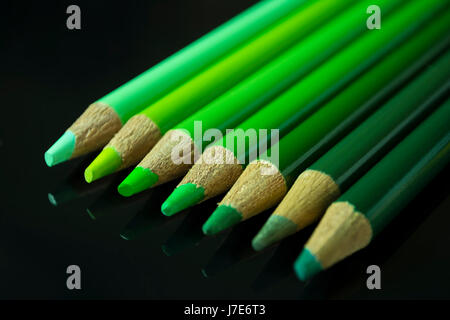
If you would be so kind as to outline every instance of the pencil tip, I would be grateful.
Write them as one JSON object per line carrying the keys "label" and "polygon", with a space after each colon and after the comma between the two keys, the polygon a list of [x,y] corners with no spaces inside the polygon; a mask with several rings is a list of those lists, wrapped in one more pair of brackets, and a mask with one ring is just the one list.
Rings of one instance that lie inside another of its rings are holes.
{"label": "pencil tip", "polygon": [[113,173],[120,168],[122,161],[120,156],[114,149],[110,147],[105,147],[102,151],[86,169],[84,174],[85,176],[85,180],[90,183],[101,178],[105,176]]}
{"label": "pencil tip", "polygon": [[297,225],[293,222],[287,218],[279,215],[272,214],[252,241],[252,247],[257,251],[262,250],[271,245],[296,232],[297,230]]}
{"label": "pencil tip", "polygon": [[51,204],[56,207],[57,205],[58,207],[58,204],[53,194],[52,193],[48,193],[48,199]]}
{"label": "pencil tip", "polygon": [[124,240],[128,240],[126,241],[130,240],[126,234],[121,233],[119,236]]}
{"label": "pencil tip", "polygon": [[88,208],[87,207],[86,211],[88,214],[88,215],[92,220],[96,220],[96,218],[92,211]]}
{"label": "pencil tip", "polygon": [[161,208],[162,213],[167,216],[171,216],[183,210],[196,204],[201,201],[204,197],[204,188],[191,183],[187,183],[179,186],[175,188],[171,195],[166,199]]}
{"label": "pencil tip", "polygon": [[75,136],[72,132],[68,130],[46,151],[44,156],[47,166],[51,167],[57,164],[61,163],[70,159],[72,155],[75,148],[75,140],[76,140]]}
{"label": "pencil tip", "polygon": [[154,185],[158,180],[158,175],[154,173],[149,169],[138,166],[123,180],[123,181],[118,187],[118,192],[123,196],[128,197],[148,189]]}
{"label": "pencil tip", "polygon": [[297,259],[294,264],[294,269],[299,279],[303,281],[306,281],[310,279],[318,273],[323,270],[322,266],[314,255],[306,248],[304,248],[300,255]]}
{"label": "pencil tip", "polygon": [[243,217],[241,213],[233,207],[225,205],[219,205],[217,208],[208,219],[205,223],[202,228],[204,235],[212,235],[224,230],[228,228],[233,226],[241,221]]}

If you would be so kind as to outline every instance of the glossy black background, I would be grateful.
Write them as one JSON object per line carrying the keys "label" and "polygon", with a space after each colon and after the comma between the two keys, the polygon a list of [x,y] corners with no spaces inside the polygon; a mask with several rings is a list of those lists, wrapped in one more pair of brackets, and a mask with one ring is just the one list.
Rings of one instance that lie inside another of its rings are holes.
{"label": "glossy black background", "polygon": [[[214,207],[215,199],[172,218],[165,218],[158,210],[174,183],[130,199],[119,198],[114,188],[127,172],[121,173],[88,186],[83,182],[82,171],[92,159],[92,155],[48,169],[43,161],[43,153],[90,103],[256,2],[249,0],[205,0],[97,1],[48,1],[44,3],[7,1],[2,3],[0,33],[1,76],[0,81],[1,108],[0,143],[0,298],[55,298],[62,299],[85,298],[268,298],[275,299],[370,298],[450,298],[449,206],[448,169],[433,181],[368,248],[305,284],[298,281],[292,273],[292,263],[312,229],[307,230],[257,255],[250,249],[250,241],[267,217],[268,212],[216,237],[203,238],[200,227]],[[79,4],[82,10],[82,31],[66,30],[66,7],[71,4]],[[382,270],[382,291],[366,290],[366,267],[372,264],[380,265]],[[82,270],[82,291],[66,290],[66,266],[78,264]],[[48,201],[48,192],[58,198],[73,189],[77,197],[55,207]],[[125,231],[135,236],[128,241],[118,236]],[[92,219],[87,210],[97,219]]]}

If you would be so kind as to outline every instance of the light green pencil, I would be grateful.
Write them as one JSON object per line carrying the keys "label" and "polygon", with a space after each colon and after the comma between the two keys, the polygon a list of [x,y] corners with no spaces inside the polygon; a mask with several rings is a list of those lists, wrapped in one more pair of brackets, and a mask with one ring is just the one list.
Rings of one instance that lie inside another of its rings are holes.
{"label": "light green pencil", "polygon": [[282,52],[307,35],[329,18],[338,10],[350,4],[351,0],[322,0],[313,2],[308,6],[302,7],[253,40],[240,47],[215,64],[171,92],[130,119],[126,124],[114,137],[85,171],[86,182],[91,182],[102,177],[135,164],[142,159],[159,139],[163,135],[172,127],[219,96]]}
{"label": "light green pencil", "polygon": [[163,61],[105,96],[89,106],[86,110],[45,154],[45,161],[49,167],[95,150],[105,145],[129,118],[168,92],[181,84],[231,51],[249,40],[302,6],[307,0],[268,0],[260,2]]}
{"label": "light green pencil", "polygon": [[[125,196],[130,196],[153,186],[158,185],[174,179],[186,173],[192,165],[196,157],[211,141],[202,138],[210,128],[225,135],[226,129],[233,128],[263,106],[272,100],[299,80],[307,75],[368,29],[365,24],[366,17],[360,14],[371,4],[381,5],[385,17],[401,4],[401,0],[366,0],[357,3],[303,40],[203,108],[184,120],[166,133],[151,150],[132,172],[118,187],[119,193]],[[183,162],[173,161],[172,154],[175,148],[183,150]]]}
{"label": "light green pencil", "polygon": [[[208,146],[198,160],[163,204],[162,211],[164,215],[172,215],[198,203],[213,197],[230,189],[242,173],[245,166],[270,145],[269,138],[274,129],[278,129],[278,133],[281,138],[296,126],[322,107],[324,103],[337,94],[348,85],[357,77],[409,39],[421,28],[437,15],[445,4],[446,0],[434,2],[440,6],[430,6],[425,2],[419,0],[410,2],[408,6],[404,5],[401,9],[397,10],[385,20],[383,28],[374,32],[368,32],[327,61],[314,71],[238,126],[234,131]],[[248,143],[244,141],[247,137]]]}

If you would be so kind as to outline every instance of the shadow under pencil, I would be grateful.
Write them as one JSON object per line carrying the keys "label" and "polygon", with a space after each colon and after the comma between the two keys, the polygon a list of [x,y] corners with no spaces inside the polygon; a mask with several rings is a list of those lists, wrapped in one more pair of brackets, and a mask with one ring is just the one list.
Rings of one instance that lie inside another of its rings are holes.
{"label": "shadow under pencil", "polygon": [[[179,220],[181,216],[177,215],[170,217],[164,216],[161,212],[161,205],[178,183],[177,181],[174,181],[149,190],[147,193],[148,197],[144,206],[128,223],[120,233],[120,236],[125,240],[134,240],[143,236],[147,233],[156,228],[162,227],[171,222]],[[134,196],[129,198],[131,199],[135,197]]]}
{"label": "shadow under pencil", "polygon": [[[112,212],[118,211],[122,213],[129,213],[129,207],[136,205],[143,205],[150,196],[150,191],[140,193],[132,197],[124,197],[119,194],[117,190],[117,186],[124,178],[128,172],[119,172],[119,173],[112,175],[112,180],[103,193],[86,209],[86,213],[94,220],[101,219],[104,217],[110,217]],[[98,181],[104,180],[103,178]]]}
{"label": "shadow under pencil", "polygon": [[294,276],[293,264],[297,256],[312,233],[317,223],[316,223],[282,240],[281,242],[263,250],[264,251],[274,250],[274,251],[272,256],[263,268],[253,283],[252,288],[257,291],[261,291],[266,290],[280,281],[290,276]]}
{"label": "shadow under pencil", "polygon": [[199,205],[184,210],[186,216],[182,223],[172,235],[161,247],[164,253],[168,256],[172,256],[193,247],[197,246],[206,236],[202,231],[202,226],[217,206],[218,197],[215,197],[199,204]]}
{"label": "shadow under pencil", "polygon": [[270,212],[268,211],[253,217],[233,227],[228,236],[220,247],[202,270],[202,274],[206,277],[210,277],[215,276],[234,265],[253,258],[261,254],[263,252],[256,252],[251,245],[251,241],[267,219]]}
{"label": "shadow under pencil", "polygon": [[82,199],[100,193],[108,188],[115,179],[111,176],[106,179],[102,179],[90,184],[86,183],[84,179],[84,170],[92,160],[94,156],[89,156],[83,158],[68,175],[61,180],[55,188],[48,193],[49,202],[54,206],[58,206],[63,205],[72,201]]}

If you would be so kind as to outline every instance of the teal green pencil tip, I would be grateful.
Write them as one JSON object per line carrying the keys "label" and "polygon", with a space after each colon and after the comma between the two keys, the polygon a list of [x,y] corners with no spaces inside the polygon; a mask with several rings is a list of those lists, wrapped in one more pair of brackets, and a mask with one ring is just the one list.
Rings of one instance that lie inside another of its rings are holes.
{"label": "teal green pencil tip", "polygon": [[171,216],[183,210],[196,204],[201,201],[204,197],[204,188],[203,188],[191,183],[189,183],[178,186],[172,193],[165,201],[162,205],[161,210],[163,214],[167,216]]}
{"label": "teal green pencil tip", "polygon": [[68,160],[72,157],[73,152],[75,148],[75,143],[76,139],[74,134],[68,130],[46,151],[44,156],[46,164],[50,167]]}
{"label": "teal green pencil tip", "polygon": [[169,257],[173,255],[172,254],[168,246],[164,244],[161,247],[162,250],[165,255]]}
{"label": "teal green pencil tip", "polygon": [[220,205],[212,214],[202,227],[203,233],[206,235],[212,235],[231,227],[238,223],[242,220],[242,214],[234,208],[230,206],[224,205]]}
{"label": "teal green pencil tip", "polygon": [[124,240],[125,240],[129,241],[130,239],[126,236],[128,235],[122,234],[118,235]]}
{"label": "teal green pencil tip", "polygon": [[55,198],[52,193],[48,193],[48,199],[51,204],[56,207],[58,204]]}
{"label": "teal green pencil tip", "polygon": [[295,272],[300,280],[305,281],[310,279],[318,273],[323,270],[321,265],[315,256],[306,248],[304,248],[300,255],[297,259],[294,264],[294,268]]}
{"label": "teal green pencil tip", "polygon": [[105,176],[113,173],[119,169],[121,165],[122,160],[119,154],[112,148],[106,147],[94,160],[86,169],[84,174],[85,176],[85,180],[90,183]]}
{"label": "teal green pencil tip", "polygon": [[118,192],[123,196],[128,197],[148,189],[154,185],[158,180],[158,175],[154,173],[149,169],[138,166],[130,173],[118,187]]}
{"label": "teal green pencil tip", "polygon": [[207,272],[203,269],[201,269],[201,272],[204,278],[208,278],[208,276]]}
{"label": "teal green pencil tip", "polygon": [[89,208],[87,208],[86,211],[91,219],[94,220],[96,220],[96,218],[94,214],[93,214]]}
{"label": "teal green pencil tip", "polygon": [[252,241],[252,246],[256,251],[260,251],[290,235],[297,231],[297,225],[293,222],[285,217],[277,215],[271,215],[267,221]]}

